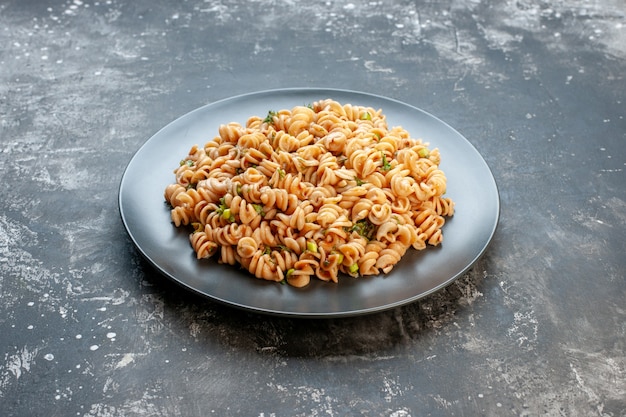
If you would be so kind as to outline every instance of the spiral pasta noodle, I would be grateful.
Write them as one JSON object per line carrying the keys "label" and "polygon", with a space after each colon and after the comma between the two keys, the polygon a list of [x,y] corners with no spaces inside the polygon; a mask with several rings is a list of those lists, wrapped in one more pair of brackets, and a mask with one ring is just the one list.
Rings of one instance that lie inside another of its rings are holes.
{"label": "spiral pasta noodle", "polygon": [[304,287],[314,278],[337,283],[342,275],[354,277],[389,273],[409,249],[422,250],[429,245],[438,246],[443,240],[442,228],[446,217],[454,215],[454,201],[446,196],[446,176],[439,167],[440,159],[439,149],[429,149],[429,144],[413,138],[401,127],[388,128],[385,116],[381,110],[324,99],[307,106],[297,106],[289,110],[269,111],[267,117],[251,116],[244,125],[234,122],[219,126],[218,135],[202,147],[195,144],[174,171],[175,181],[164,189],[164,197],[170,208],[171,219],[176,227],[193,226],[190,243],[198,259],[216,257],[218,262],[231,265],[239,264],[257,278]]}

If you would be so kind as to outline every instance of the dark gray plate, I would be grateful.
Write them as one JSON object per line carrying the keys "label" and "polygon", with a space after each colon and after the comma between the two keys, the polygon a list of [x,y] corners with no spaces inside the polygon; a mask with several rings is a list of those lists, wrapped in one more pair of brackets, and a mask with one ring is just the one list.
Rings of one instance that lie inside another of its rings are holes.
{"label": "dark gray plate", "polygon": [[[218,101],[195,110],[170,123],[147,141],[132,158],[121,180],[119,196],[119,206],[122,220],[132,240],[143,256],[163,274],[187,288],[216,301],[255,312],[294,317],[331,317],[350,316],[376,312],[413,302],[446,286],[466,272],[485,251],[495,232],[499,216],[499,198],[496,184],[489,168],[477,150],[461,135],[442,121],[419,109],[391,99],[358,92],[328,89],[282,89],[249,94]],[[313,279],[310,285],[301,289],[257,279],[236,267],[220,265],[212,260],[197,260],[188,240],[189,228],[174,228],[163,195],[166,185],[174,181],[173,170],[194,144],[202,145],[217,136],[218,125],[233,121],[244,124],[251,115],[265,116],[269,110],[290,109],[297,105],[306,105],[324,98],[331,98],[343,104],[348,103],[382,109],[390,126],[403,126],[414,138],[420,138],[441,150],[441,166],[448,178],[447,195],[457,203],[454,216],[448,219],[443,229],[444,240],[441,246],[420,251],[410,249],[390,274],[357,279],[342,277],[337,285]]]}

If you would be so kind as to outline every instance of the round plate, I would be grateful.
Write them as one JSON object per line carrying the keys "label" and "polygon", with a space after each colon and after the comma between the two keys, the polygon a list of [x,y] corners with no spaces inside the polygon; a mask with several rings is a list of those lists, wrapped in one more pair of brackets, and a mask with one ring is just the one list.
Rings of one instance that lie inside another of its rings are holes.
{"label": "round plate", "polygon": [[[437,118],[419,109],[389,98],[352,91],[329,89],[282,89],[247,94],[215,102],[197,109],[170,123],[148,140],[132,158],[121,180],[119,196],[119,206],[122,220],[133,242],[144,257],[160,272],[189,289],[219,302],[256,312],[295,317],[329,317],[352,316],[380,311],[413,302],[446,286],[466,272],[480,257],[493,237],[498,222],[500,205],[497,187],[490,169],[475,148],[455,130]],[[389,127],[401,126],[415,138],[420,138],[441,152],[441,168],[447,176],[447,193],[456,203],[454,216],[447,219],[443,229],[444,240],[440,246],[418,251],[411,248],[389,274],[362,278],[340,277],[339,283],[327,283],[314,278],[304,289],[258,279],[241,268],[219,264],[213,260],[197,260],[188,239],[190,229],[173,227],[163,193],[166,186],[175,181],[173,170],[194,144],[202,145],[217,136],[219,125],[234,121],[244,125],[249,116],[264,116],[271,110],[290,109],[298,105],[306,105],[329,97],[343,104],[347,103],[381,109],[386,116]]]}

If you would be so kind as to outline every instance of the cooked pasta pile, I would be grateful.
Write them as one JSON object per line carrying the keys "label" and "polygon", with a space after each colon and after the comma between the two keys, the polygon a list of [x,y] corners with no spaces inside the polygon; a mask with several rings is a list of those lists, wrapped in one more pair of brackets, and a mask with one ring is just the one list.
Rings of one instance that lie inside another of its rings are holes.
{"label": "cooked pasta pile", "polygon": [[442,242],[442,228],[446,217],[453,214],[454,202],[445,196],[447,178],[439,167],[440,157],[438,149],[429,149],[428,144],[413,138],[401,127],[389,128],[382,110],[348,104],[343,105],[327,98],[307,106],[296,106],[290,110],[270,111],[265,118],[251,116],[245,125],[231,123],[219,126],[219,135],[201,147],[194,145],[175,171],[176,182],[167,186],[164,195],[171,208],[171,218],[175,226],[193,225],[190,241],[198,259],[217,256],[218,262],[233,265],[239,264],[257,277],[267,280],[286,282],[297,287],[307,286],[312,277],[337,282],[341,272],[352,277],[389,273],[411,246],[418,250]]}

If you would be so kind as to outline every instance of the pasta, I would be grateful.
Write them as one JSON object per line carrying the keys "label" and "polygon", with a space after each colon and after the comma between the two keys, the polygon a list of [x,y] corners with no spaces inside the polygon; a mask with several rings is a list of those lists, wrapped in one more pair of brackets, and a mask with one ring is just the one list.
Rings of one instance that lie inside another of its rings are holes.
{"label": "pasta", "polygon": [[251,116],[244,125],[233,122],[220,126],[216,137],[201,147],[195,144],[174,171],[175,181],[165,188],[164,197],[170,208],[171,220],[176,227],[193,226],[190,243],[198,259],[217,257],[218,262],[243,267],[257,278],[288,283],[297,287],[307,286],[313,278],[337,283],[342,274],[354,277],[389,273],[410,247],[419,251],[430,245],[437,246],[443,241],[442,228],[446,218],[454,214],[454,202],[446,196],[446,176],[440,168],[440,150],[410,136],[402,127],[388,128],[385,115],[380,110],[324,99],[307,106],[295,106],[291,110],[269,111],[267,117]]}

